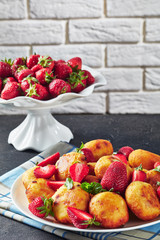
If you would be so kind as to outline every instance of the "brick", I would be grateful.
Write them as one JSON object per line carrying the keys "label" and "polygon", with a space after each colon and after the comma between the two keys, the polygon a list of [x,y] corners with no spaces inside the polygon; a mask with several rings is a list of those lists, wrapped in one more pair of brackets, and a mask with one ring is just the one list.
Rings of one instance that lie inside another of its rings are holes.
{"label": "brick", "polygon": [[9,0],[5,1],[0,1],[0,19],[19,19],[26,18],[27,13],[26,6],[25,2],[27,1],[24,0]]}
{"label": "brick", "polygon": [[142,23],[143,22],[139,19],[103,19],[93,20],[89,19],[91,20],[71,20],[69,24],[69,41],[72,42],[136,42],[140,40],[140,31]]}
{"label": "brick", "polygon": [[160,96],[159,92],[140,92],[136,93],[110,93],[109,96],[109,105],[110,103],[109,109],[109,113],[112,114],[124,114],[128,113],[135,114],[135,113],[140,114],[153,114],[160,113],[160,110],[158,102],[160,102]]}
{"label": "brick", "polygon": [[56,60],[63,59],[65,60],[69,60],[70,58],[78,56],[82,58],[82,61],[84,65],[87,65],[91,67],[101,67],[102,65],[102,63],[103,55],[101,46],[97,44],[98,45],[92,45],[86,44],[84,45],[70,45],[50,46],[33,46],[33,53],[35,52],[40,54],[43,55],[49,55],[52,57]]}
{"label": "brick", "polygon": [[6,56],[7,59],[10,59],[8,58],[14,59],[18,57],[24,57],[29,56],[30,51],[30,47],[26,46],[21,47],[17,47],[3,46],[4,47],[0,46],[0,61],[1,59],[4,60]]}
{"label": "brick", "polygon": [[146,36],[145,40],[149,42],[153,42],[160,41],[160,19],[155,19],[151,18],[153,19],[147,19],[146,22]]}
{"label": "brick", "polygon": [[145,75],[145,88],[148,90],[160,90],[160,69],[158,68],[148,68],[147,70],[146,68]]}
{"label": "brick", "polygon": [[64,35],[64,30],[65,26],[64,25],[64,21],[59,21],[45,20],[41,21],[37,20],[23,20],[21,21],[1,21],[0,24],[0,36],[1,36],[0,40],[0,44],[57,44],[64,43],[65,36]]}
{"label": "brick", "polygon": [[99,69],[99,72],[104,76],[107,81],[107,83],[105,86],[97,88],[96,92],[97,91],[120,91],[125,91],[132,90],[134,91],[142,89],[142,84],[143,70],[139,68],[105,68],[103,69]]}
{"label": "brick", "polygon": [[106,94],[104,93],[94,93],[84,98],[79,98],[81,99],[76,100],[65,105],[59,106],[56,107],[51,110],[52,113],[63,114],[71,114],[76,113],[74,114],[86,113],[103,114],[107,113],[106,112]]}
{"label": "brick", "polygon": [[124,0],[106,0],[106,4],[107,14],[109,16],[130,16],[128,17],[137,16],[159,16],[160,14],[160,1],[154,0],[130,0],[132,1]]}
{"label": "brick", "polygon": [[108,66],[160,66],[160,44],[146,44],[132,45],[126,44],[128,45],[108,45],[107,52],[107,60]]}
{"label": "brick", "polygon": [[78,18],[101,17],[103,13],[103,0],[98,0],[100,1],[94,0],[86,0],[88,1],[82,0],[78,0],[80,1],[74,0],[54,0],[54,2],[49,0],[38,0],[40,1],[34,0],[30,0],[30,14],[31,18]]}

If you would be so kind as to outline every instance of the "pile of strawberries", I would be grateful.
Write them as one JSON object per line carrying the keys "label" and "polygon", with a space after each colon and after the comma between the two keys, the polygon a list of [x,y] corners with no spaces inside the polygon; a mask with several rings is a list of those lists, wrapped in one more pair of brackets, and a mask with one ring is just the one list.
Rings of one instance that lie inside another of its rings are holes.
{"label": "pile of strawberries", "polygon": [[95,79],[90,72],[86,70],[82,70],[82,59],[78,57],[75,57],[67,61],[61,60],[55,61],[49,56],[42,56],[35,54],[25,58],[16,58],[13,62],[11,59],[0,62],[0,98],[8,100],[20,96],[25,96],[33,98],[40,100],[47,100],[56,97],[61,94],[71,92],[79,93],[84,89],[95,82]]}

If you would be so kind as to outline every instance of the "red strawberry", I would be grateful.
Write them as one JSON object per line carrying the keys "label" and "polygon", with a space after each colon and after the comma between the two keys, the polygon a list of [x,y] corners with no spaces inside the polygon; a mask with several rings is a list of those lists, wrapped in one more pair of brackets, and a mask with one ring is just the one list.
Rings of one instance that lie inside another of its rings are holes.
{"label": "red strawberry", "polygon": [[47,181],[47,185],[52,189],[56,191],[58,189],[66,183],[66,181]]}
{"label": "red strawberry", "polygon": [[113,189],[113,191],[123,193],[126,188],[128,183],[127,178],[127,173],[125,165],[121,162],[120,161],[116,161],[112,163],[111,163],[107,170],[106,171],[101,181],[102,188],[106,189],[108,190]]}
{"label": "red strawberry", "polygon": [[54,68],[54,73],[57,79],[61,79],[66,80],[72,72],[72,68],[67,65],[67,64],[59,62],[59,63],[56,64]]}
{"label": "red strawberry", "polygon": [[75,57],[67,61],[72,68],[73,69],[81,69],[82,67],[82,59],[78,57]]}
{"label": "red strawberry", "polygon": [[53,74],[50,68],[43,68],[39,70],[34,74],[36,75],[36,79],[43,85],[47,84],[47,83],[49,84],[53,79]]}
{"label": "red strawberry", "polygon": [[123,154],[117,153],[119,154],[114,154],[113,157],[117,158],[117,159],[126,164],[128,164],[128,162],[126,158]]}
{"label": "red strawberry", "polygon": [[57,152],[41,161],[37,166],[45,166],[49,164],[53,164],[54,165],[60,157],[60,153],[58,152]]}
{"label": "red strawberry", "polygon": [[145,182],[147,178],[146,179],[146,174],[143,170],[142,165],[141,163],[140,166],[134,169],[132,176],[132,182],[135,181],[140,181]]}
{"label": "red strawberry", "polygon": [[1,93],[3,86],[3,81],[0,77],[0,93]]}
{"label": "red strawberry", "polygon": [[82,148],[84,147],[84,143],[82,141],[80,148],[78,148],[77,147],[76,152],[82,153],[81,152],[85,155],[87,163],[88,162],[96,162],[96,161],[91,150],[88,148]]}
{"label": "red strawberry", "polygon": [[36,64],[38,65],[34,65],[31,69],[34,73],[38,71],[43,68],[40,64]]}
{"label": "red strawberry", "polygon": [[68,80],[68,81],[71,86],[72,91],[78,93],[82,91],[82,90],[86,88],[86,76],[83,76],[83,73],[85,72],[80,71],[78,72],[72,72],[69,77]]}
{"label": "red strawberry", "polygon": [[71,88],[69,84],[63,80],[61,79],[54,79],[49,85],[49,91],[52,97],[54,98],[61,94],[69,92],[71,92]]}
{"label": "red strawberry", "polygon": [[25,94],[26,96],[28,94],[29,88],[33,88],[31,87],[36,83],[38,83],[38,80],[36,78],[29,76],[28,76],[22,80],[21,84],[21,88],[22,90]]}
{"label": "red strawberry", "polygon": [[14,98],[21,95],[20,87],[19,83],[15,82],[7,82],[4,87],[1,93],[1,98],[6,99],[6,100]]}
{"label": "red strawberry", "polygon": [[118,153],[123,154],[128,160],[129,155],[134,149],[128,146],[125,146],[121,148],[118,150]]}
{"label": "red strawberry", "polygon": [[25,78],[30,75],[30,76],[34,77],[34,72],[30,69],[24,69],[20,71],[17,76],[18,82],[22,83],[20,82]]}
{"label": "red strawberry", "polygon": [[49,215],[54,216],[54,215],[52,211],[53,200],[50,197],[49,199],[42,197],[39,197],[35,198],[28,206],[28,208],[32,213],[33,214],[38,217],[43,218],[48,216]]}
{"label": "red strawberry", "polygon": [[80,163],[76,163],[72,165],[71,165],[69,169],[70,175],[73,181],[77,182],[81,182],[83,179],[83,178],[87,176],[89,171],[89,167],[87,165]]}
{"label": "red strawberry", "polygon": [[87,86],[88,86],[94,83],[95,82],[95,78],[93,76],[90,72],[86,70],[81,70],[85,73],[82,75],[88,78],[86,78]]}
{"label": "red strawberry", "polygon": [[154,164],[154,168],[158,167],[159,165],[160,167],[160,162],[157,162]]}
{"label": "red strawberry", "polygon": [[85,229],[90,226],[94,224],[94,225],[98,226],[101,224],[98,222],[96,222],[94,217],[90,214],[86,212],[76,208],[72,207],[68,207],[67,210],[68,215],[74,226],[80,229]]}
{"label": "red strawberry", "polygon": [[51,57],[47,56],[40,56],[38,63],[40,65],[44,68],[49,68],[51,71],[54,67],[54,63],[55,64],[53,59]]}
{"label": "red strawberry", "polygon": [[157,187],[158,185],[157,192],[158,197],[160,200],[160,182],[158,180],[157,182]]}
{"label": "red strawberry", "polygon": [[[15,65],[15,70],[13,74],[16,79],[18,80],[18,75],[22,70],[27,69],[28,69],[26,65],[20,65],[22,66]],[[13,66],[12,65],[12,67],[13,67]]]}
{"label": "red strawberry", "polygon": [[5,78],[11,76],[12,76],[12,70],[10,64],[6,63],[8,62],[2,62],[1,60],[0,65],[0,78]]}
{"label": "red strawberry", "polygon": [[30,87],[25,91],[27,92],[26,96],[36,99],[40,100],[44,100],[49,99],[49,93],[47,88],[38,83],[34,83],[36,84],[30,84]]}
{"label": "red strawberry", "polygon": [[20,66],[24,66],[26,63],[26,59],[22,57],[23,58],[16,58],[13,63],[12,68],[11,66],[13,74],[15,73]]}
{"label": "red strawberry", "polygon": [[32,55],[30,55],[27,59],[26,64],[29,69],[31,69],[33,66],[37,65],[40,55],[36,54]]}
{"label": "red strawberry", "polygon": [[17,80],[13,77],[8,77],[3,80],[3,84],[6,84],[8,82],[17,82]]}
{"label": "red strawberry", "polygon": [[56,167],[53,165],[46,165],[48,166],[41,167],[41,166],[37,168],[34,170],[34,174],[36,177],[37,178],[43,178],[47,179],[53,176],[53,175],[56,171]]}

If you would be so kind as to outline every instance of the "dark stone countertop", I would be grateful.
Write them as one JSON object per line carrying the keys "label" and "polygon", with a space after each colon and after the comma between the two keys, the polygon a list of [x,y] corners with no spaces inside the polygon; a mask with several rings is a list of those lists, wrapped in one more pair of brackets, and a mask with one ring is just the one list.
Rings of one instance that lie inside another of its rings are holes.
{"label": "dark stone countertop", "polygon": [[[86,142],[91,140],[100,138],[110,140],[116,152],[120,147],[127,145],[135,149],[140,148],[160,154],[160,115],[55,115],[54,117],[60,122],[70,128],[75,138],[70,143],[80,147],[81,141]],[[6,115],[0,117],[0,176],[12,169],[36,155],[37,155],[37,152],[30,150],[19,152],[11,145],[7,143],[8,136],[11,130],[12,130],[22,122],[25,117],[24,115]],[[43,239],[47,240],[54,239],[63,239],[56,236],[15,221],[0,215],[0,222],[1,230],[0,239],[5,240],[15,239],[32,240],[39,240]]]}

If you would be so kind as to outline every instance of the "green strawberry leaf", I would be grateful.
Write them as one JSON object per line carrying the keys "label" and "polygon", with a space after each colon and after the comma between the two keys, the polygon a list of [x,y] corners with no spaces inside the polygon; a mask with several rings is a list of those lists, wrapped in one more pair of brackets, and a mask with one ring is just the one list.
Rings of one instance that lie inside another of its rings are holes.
{"label": "green strawberry leaf", "polygon": [[93,226],[91,225],[100,226],[101,224],[101,223],[97,221],[95,221],[95,215],[94,218],[84,221],[83,222],[81,225],[90,225],[87,227]]}

